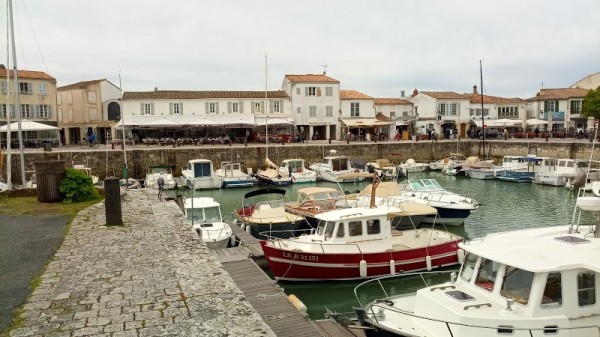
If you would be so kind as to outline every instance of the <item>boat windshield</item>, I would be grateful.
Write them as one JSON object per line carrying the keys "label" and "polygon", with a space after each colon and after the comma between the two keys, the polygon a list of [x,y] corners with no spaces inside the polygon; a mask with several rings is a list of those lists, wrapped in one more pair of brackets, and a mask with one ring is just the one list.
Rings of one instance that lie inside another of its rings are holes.
{"label": "boat windshield", "polygon": [[438,190],[442,189],[441,185],[434,179],[423,179],[419,180],[411,181],[410,183],[412,190],[417,191],[429,191]]}
{"label": "boat windshield", "polygon": [[516,302],[524,305],[528,304],[534,273],[511,266],[506,266],[506,270],[504,274],[502,285],[500,293],[503,297],[512,299]]}
{"label": "boat windshield", "polygon": [[325,237],[331,237],[335,228],[335,222],[321,220],[318,224],[316,232],[317,235],[321,235]]}
{"label": "boat windshield", "polygon": [[476,285],[488,291],[492,291],[495,283],[499,265],[499,263],[494,261],[483,258],[480,264],[475,282]]}
{"label": "boat windshield", "polygon": [[206,222],[207,221],[213,222],[216,221],[221,221],[221,216],[219,207],[209,207],[204,209]]}
{"label": "boat windshield", "polygon": [[467,253],[466,257],[465,255],[465,260],[461,269],[460,274],[461,279],[467,282],[469,282],[471,279],[473,275],[477,261],[479,256],[475,254],[471,253]]}

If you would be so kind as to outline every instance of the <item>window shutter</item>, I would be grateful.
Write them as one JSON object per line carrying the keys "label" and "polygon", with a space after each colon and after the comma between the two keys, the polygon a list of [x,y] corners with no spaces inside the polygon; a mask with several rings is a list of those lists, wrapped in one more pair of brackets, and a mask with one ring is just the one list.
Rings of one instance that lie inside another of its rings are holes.
{"label": "window shutter", "polygon": [[7,94],[7,83],[6,81],[2,81],[1,84],[1,90],[3,94]]}
{"label": "window shutter", "polygon": [[273,113],[274,104],[273,101],[268,101],[269,103],[269,113]]}
{"label": "window shutter", "polygon": [[173,113],[174,107],[174,103],[169,103],[169,114],[172,115]]}
{"label": "window shutter", "polygon": [[283,106],[283,100],[280,100],[279,103],[279,107],[280,111],[278,112],[282,113],[284,112],[283,109],[284,111]]}
{"label": "window shutter", "polygon": [[254,113],[252,114],[256,113],[255,108],[255,102],[253,101],[251,101],[251,113]]}
{"label": "window shutter", "polygon": [[232,102],[227,102],[227,113],[230,114],[232,113]]}
{"label": "window shutter", "polygon": [[155,114],[154,107],[154,103],[151,103],[150,106],[151,115],[154,115]]}
{"label": "window shutter", "polygon": [[261,101],[260,104],[260,112],[262,113],[266,113],[265,105],[264,101]]}
{"label": "window shutter", "polygon": [[244,112],[243,109],[244,103],[245,102],[241,101],[239,103],[239,113],[243,113]]}
{"label": "window shutter", "polygon": [[39,118],[41,118],[40,113],[40,106],[38,105],[34,105],[33,114],[32,118],[34,119]]}
{"label": "window shutter", "polygon": [[52,117],[52,107],[53,106],[49,105],[47,107],[47,117],[50,118]]}
{"label": "window shutter", "polygon": [[303,88],[305,89],[305,96],[308,96],[308,87]]}
{"label": "window shutter", "polygon": [[321,88],[319,87],[317,87],[317,96],[321,96]]}
{"label": "window shutter", "polygon": [[143,115],[144,115],[145,111],[144,110],[144,103],[140,103],[140,114]]}
{"label": "window shutter", "polygon": [[218,114],[219,114],[219,102],[215,103],[215,113]]}

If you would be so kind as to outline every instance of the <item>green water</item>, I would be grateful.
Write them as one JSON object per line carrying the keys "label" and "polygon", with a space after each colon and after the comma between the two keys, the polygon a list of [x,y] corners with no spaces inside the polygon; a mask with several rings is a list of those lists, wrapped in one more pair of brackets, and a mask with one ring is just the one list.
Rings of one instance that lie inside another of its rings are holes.
{"label": "green water", "polygon": [[[434,178],[446,189],[477,200],[482,205],[478,211],[470,215],[463,226],[449,228],[449,230],[462,236],[466,239],[476,238],[495,232],[555,225],[563,225],[571,223],[576,196],[574,192],[562,187],[545,186],[527,183],[514,183],[497,180],[478,180],[462,177],[455,177],[435,172],[431,172],[410,178]],[[326,308],[338,312],[351,312],[353,307],[358,305],[353,288],[361,282],[310,282],[302,283],[280,282],[287,294],[295,294],[307,307],[312,319],[323,319]],[[193,196],[209,196],[215,198],[221,205],[224,218],[234,220],[233,211],[241,206],[243,195],[254,189],[263,188],[258,186],[253,188],[237,189],[225,189],[206,191],[195,191]],[[411,292],[423,286],[423,280],[419,277],[408,277],[390,284],[394,292]],[[361,291],[360,299],[364,305],[368,299],[382,296],[378,287],[369,287],[367,292]],[[287,192],[286,196],[293,202],[296,197],[296,190],[311,185],[307,183],[283,187]],[[348,190],[361,189],[369,183],[364,182],[357,184],[344,184],[343,189]],[[443,281],[449,279],[448,275],[427,279],[428,283]],[[338,187],[334,183],[320,182],[316,185]],[[191,196],[191,190],[181,189],[180,193],[185,196]]]}

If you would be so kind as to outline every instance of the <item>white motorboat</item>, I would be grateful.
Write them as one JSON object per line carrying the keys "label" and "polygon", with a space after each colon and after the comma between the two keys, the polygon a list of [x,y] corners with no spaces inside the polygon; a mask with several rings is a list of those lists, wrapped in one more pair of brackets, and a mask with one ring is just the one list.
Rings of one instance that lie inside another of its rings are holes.
{"label": "white motorboat", "polygon": [[404,177],[404,173],[402,169],[399,165],[395,165],[391,163],[388,159],[378,159],[372,162],[367,162],[365,165],[366,168],[372,167],[377,173],[381,180],[398,180],[399,174]]}
{"label": "white motorboat", "polygon": [[215,175],[222,181],[222,187],[225,188],[246,187],[250,187],[258,184],[258,180],[252,176],[250,169],[246,173],[243,169],[245,165],[241,162],[237,161],[227,161],[221,163],[221,167],[215,171]]}
{"label": "white motorboat", "polygon": [[223,222],[219,203],[212,198],[208,197],[193,197],[184,199],[184,211],[187,218],[191,221],[192,227],[195,231],[205,243],[209,249],[214,249],[227,248],[233,236],[232,230],[229,224]]}
{"label": "white motorboat", "polygon": [[600,162],[596,161],[590,161],[582,159],[557,159],[547,172],[537,172],[533,181],[535,183],[556,186],[562,186],[571,187],[575,179],[578,175],[587,175],[587,181],[597,181],[600,177]]}
{"label": "white motorboat", "polygon": [[406,174],[410,173],[423,172],[429,169],[430,165],[427,163],[419,163],[414,160],[414,159],[410,158],[405,161],[405,162],[400,164],[400,166]]}
{"label": "white motorboat", "polygon": [[[356,310],[359,321],[368,337],[408,336],[433,337],[525,336],[592,337],[598,336],[600,331],[600,300],[600,231],[593,226],[570,225],[520,230],[487,235],[483,238],[466,242],[459,245],[466,255],[458,276],[454,273],[447,283],[423,287],[415,293],[389,296],[385,293],[378,300],[362,305],[365,286],[383,285],[381,278],[355,287],[355,294],[361,306]],[[389,277],[385,281],[389,284],[396,281]]]}
{"label": "white motorboat", "polygon": [[279,170],[279,167],[272,162],[268,157],[265,160],[266,169],[258,169],[255,176],[261,183],[277,186],[281,186],[290,185],[292,182],[292,178],[289,172]]}
{"label": "white motorboat", "polygon": [[222,185],[222,181],[214,169],[213,162],[208,159],[193,159],[188,161],[187,169],[182,170],[182,178],[189,189],[219,189]]}
{"label": "white motorboat", "polygon": [[330,150],[330,155],[324,157],[320,162],[314,163],[309,166],[309,169],[316,172],[319,179],[336,183],[343,183],[361,181],[365,178],[359,177],[354,177],[348,176],[348,178],[342,179],[338,179],[338,177],[350,173],[359,171],[355,166],[351,159],[347,156],[338,154],[335,149]]}
{"label": "white motorboat", "polygon": [[163,189],[174,189],[177,185],[177,184],[173,177],[172,170],[171,166],[165,165],[154,165],[150,166],[145,178],[144,185],[147,188],[159,188],[159,179],[162,179],[161,184],[162,182]]}
{"label": "white motorboat", "polygon": [[501,168],[496,174],[496,178],[502,180],[512,182],[532,182],[535,178],[536,174],[542,172],[548,172],[553,165],[554,161],[552,158],[544,157],[540,157],[531,154],[526,156],[504,156]]}
{"label": "white motorboat", "polygon": [[84,174],[92,179],[92,183],[96,186],[99,182],[99,178],[98,176],[93,174],[91,168],[84,166],[85,165],[75,164],[77,165],[73,165],[73,169],[75,169],[80,171],[84,173]]}
{"label": "white motorboat", "polygon": [[290,176],[293,184],[304,183],[308,183],[315,182],[317,178],[317,173],[313,171],[306,168],[304,159],[296,159],[284,159],[278,169],[280,175],[286,175],[286,174]]}

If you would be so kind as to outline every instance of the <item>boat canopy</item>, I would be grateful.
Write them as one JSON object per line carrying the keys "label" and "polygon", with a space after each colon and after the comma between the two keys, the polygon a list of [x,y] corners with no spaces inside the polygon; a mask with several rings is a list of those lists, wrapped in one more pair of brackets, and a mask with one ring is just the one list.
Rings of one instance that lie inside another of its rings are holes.
{"label": "boat canopy", "polygon": [[[389,181],[379,183],[376,189],[375,195],[379,197],[383,197],[396,196],[400,195],[400,186],[395,182]],[[372,184],[368,184],[362,191],[360,191],[359,195],[370,195],[372,191]]]}
{"label": "boat canopy", "polygon": [[409,216],[430,215],[434,215],[438,213],[434,207],[424,204],[413,202],[408,201],[400,204],[401,211],[393,212],[388,213],[388,220],[396,217]]}

